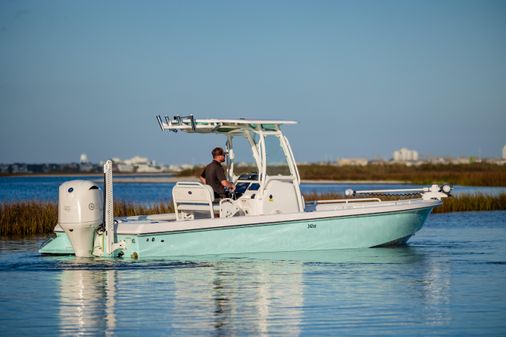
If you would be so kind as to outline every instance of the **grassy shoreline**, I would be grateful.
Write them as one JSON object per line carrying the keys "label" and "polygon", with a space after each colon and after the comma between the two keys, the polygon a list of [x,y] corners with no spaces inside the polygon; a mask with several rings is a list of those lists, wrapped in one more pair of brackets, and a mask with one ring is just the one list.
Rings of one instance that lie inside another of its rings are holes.
{"label": "grassy shoreline", "polygon": [[[471,164],[424,164],[417,166],[408,166],[400,164],[355,166],[345,166],[302,164],[298,166],[301,179],[308,181],[322,180],[331,181],[391,181],[418,184],[440,184],[449,183],[455,185],[478,186],[506,186],[506,165],[498,165],[486,163],[473,163]],[[198,177],[202,171],[202,167],[195,167],[195,168],[183,171],[178,174],[179,177]],[[250,167],[240,167],[242,172],[253,172],[257,169]]]}
{"label": "grassy shoreline", "polygon": [[[57,202],[22,201],[24,202],[16,202],[0,203],[0,237],[24,237],[52,233],[58,217]],[[434,209],[434,213],[458,212],[467,211],[483,211],[506,210],[506,193],[494,196],[479,194],[465,194],[454,197],[444,199],[443,205]],[[167,213],[173,212],[173,208],[172,203],[160,203],[149,206],[127,202],[119,201],[115,202],[114,211],[114,216],[128,216]],[[306,201],[343,198],[342,195],[335,193],[324,193],[322,194],[314,193],[304,195]]]}

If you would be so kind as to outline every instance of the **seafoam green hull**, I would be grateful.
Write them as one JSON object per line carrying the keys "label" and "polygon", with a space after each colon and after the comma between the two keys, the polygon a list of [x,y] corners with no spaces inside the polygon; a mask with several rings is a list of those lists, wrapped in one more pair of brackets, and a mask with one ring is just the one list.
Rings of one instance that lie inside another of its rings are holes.
{"label": "seafoam green hull", "polygon": [[[230,227],[195,229],[184,231],[136,235],[118,235],[118,241],[125,241],[124,257],[136,257],[140,258],[244,253],[267,252],[323,250],[373,247],[390,243],[403,243],[422,227],[432,207],[399,212],[381,213],[364,215],[323,218],[299,221],[281,222],[256,225],[245,225]],[[54,250],[72,252],[69,242],[64,233],[60,233],[57,238],[41,249],[41,253],[50,253]]]}
{"label": "seafoam green hull", "polygon": [[40,253],[45,254],[60,255],[64,255],[75,254],[71,243],[67,235],[62,231],[60,232],[55,232],[55,237],[44,242],[43,245],[39,251]]}

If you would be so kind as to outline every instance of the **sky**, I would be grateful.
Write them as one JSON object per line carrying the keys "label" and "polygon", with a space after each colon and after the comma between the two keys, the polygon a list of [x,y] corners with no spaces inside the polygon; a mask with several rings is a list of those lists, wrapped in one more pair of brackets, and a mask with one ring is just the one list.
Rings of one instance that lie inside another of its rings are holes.
{"label": "sky", "polygon": [[198,118],[243,118],[296,120],[300,124],[284,127],[298,162],[317,161],[349,157],[391,158],[393,151],[402,147],[417,150],[422,157],[433,156],[500,157],[506,138],[506,1],[468,0],[380,1],[17,1],[1,0],[0,5],[0,163],[77,162],[81,153],[86,153],[93,163],[116,156],[125,159],[139,154],[164,164],[209,162],[211,148],[224,145],[225,138],[215,135],[196,135],[162,132],[156,121],[155,115],[193,114]]}

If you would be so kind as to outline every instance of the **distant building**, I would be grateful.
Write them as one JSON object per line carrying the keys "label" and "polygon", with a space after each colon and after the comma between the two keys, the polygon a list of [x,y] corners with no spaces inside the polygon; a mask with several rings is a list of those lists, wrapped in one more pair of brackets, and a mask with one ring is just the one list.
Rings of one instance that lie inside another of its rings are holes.
{"label": "distant building", "polygon": [[417,151],[408,149],[406,148],[402,148],[393,152],[393,160],[397,162],[399,162],[418,161],[419,157]]}
{"label": "distant building", "polygon": [[182,164],[180,165],[170,165],[167,167],[167,171],[172,172],[180,172],[187,169],[192,169],[196,166],[195,165],[189,164]]}
{"label": "distant building", "polygon": [[87,155],[84,153],[80,155],[80,162],[81,164],[85,164],[89,163],[89,161]]}
{"label": "distant building", "polygon": [[30,172],[26,164],[18,163],[14,163],[16,164],[12,164],[11,168],[11,172],[15,174],[21,174],[28,173]]}
{"label": "distant building", "polygon": [[342,158],[338,160],[337,161],[337,165],[340,166],[367,166],[368,164],[368,159],[366,158]]}
{"label": "distant building", "polygon": [[471,164],[471,163],[479,161],[472,157],[460,157],[456,158],[452,158],[447,160],[448,161],[452,164],[458,164],[456,165],[463,164]]}
{"label": "distant building", "polygon": [[138,164],[136,167],[136,172],[141,173],[155,173],[162,172],[163,170],[163,169],[159,167],[154,165],[142,164]]}
{"label": "distant building", "polygon": [[132,157],[132,158],[124,160],[123,162],[128,165],[149,165],[153,164],[154,165],[153,161],[151,161],[146,157],[136,156]]}
{"label": "distant building", "polygon": [[10,165],[8,164],[0,164],[0,173],[9,173],[9,169]]}
{"label": "distant building", "polygon": [[505,160],[506,160],[506,145],[504,145],[502,152],[502,159]]}
{"label": "distant building", "polygon": [[116,157],[112,159],[116,167],[118,172],[129,173],[137,172],[138,173],[154,173],[163,172],[164,168],[156,165],[156,162],[149,160],[147,157],[135,156],[129,159],[122,160]]}
{"label": "distant building", "polygon": [[383,160],[385,159],[378,158],[380,159],[376,158],[378,159],[373,159],[368,161],[368,165],[376,165],[380,166],[387,165],[388,163],[388,161]]}
{"label": "distant building", "polygon": [[100,169],[96,164],[90,163],[90,162],[87,155],[84,153],[80,155],[79,171],[82,172],[95,172],[100,171]]}

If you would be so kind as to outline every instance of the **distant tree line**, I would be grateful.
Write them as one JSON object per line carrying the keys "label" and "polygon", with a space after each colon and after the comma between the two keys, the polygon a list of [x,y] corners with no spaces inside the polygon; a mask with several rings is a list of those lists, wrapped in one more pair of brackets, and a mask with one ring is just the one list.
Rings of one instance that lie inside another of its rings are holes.
{"label": "distant tree line", "polygon": [[101,173],[101,166],[97,164],[90,164],[68,163],[61,164],[53,163],[34,164],[18,163],[14,163],[12,164],[0,164],[0,174],[6,175],[19,174],[64,174],[87,173]]}

